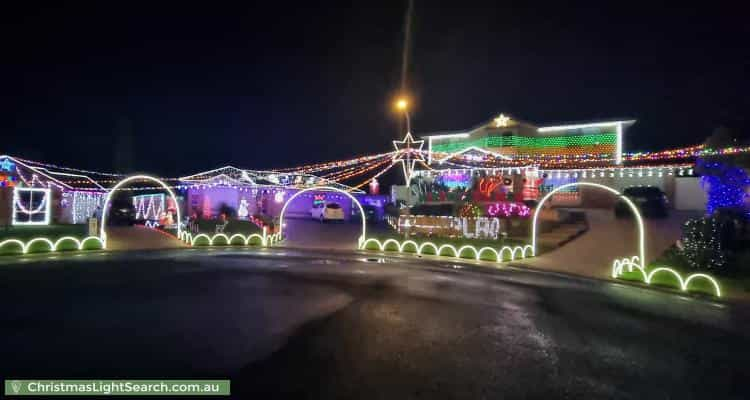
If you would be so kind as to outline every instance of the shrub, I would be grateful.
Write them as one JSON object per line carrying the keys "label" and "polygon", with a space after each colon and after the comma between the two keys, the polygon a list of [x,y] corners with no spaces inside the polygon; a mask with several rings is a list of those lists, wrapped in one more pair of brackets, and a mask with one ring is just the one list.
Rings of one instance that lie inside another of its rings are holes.
{"label": "shrub", "polygon": [[206,246],[210,245],[210,241],[208,237],[202,236],[200,236],[196,238],[193,244],[195,246]]}
{"label": "shrub", "polygon": [[245,243],[244,239],[238,236],[234,236],[230,241],[230,245],[237,246],[241,246],[245,245]]}
{"label": "shrub", "polygon": [[722,231],[726,232],[727,226],[716,218],[697,218],[688,220],[683,226],[682,245],[681,252],[691,269],[708,271],[716,273],[726,273],[727,260],[725,254]]}
{"label": "shrub", "polygon": [[84,240],[83,243],[83,247],[82,245],[83,250],[101,250],[103,247],[101,242],[97,239],[91,238],[92,239]]}
{"label": "shrub", "polygon": [[20,243],[16,242],[5,242],[0,248],[0,255],[19,255],[23,253],[23,247]]}
{"label": "shrub", "polygon": [[67,238],[62,240],[57,244],[56,250],[59,251],[73,251],[78,250],[78,245],[76,241],[71,238]]}
{"label": "shrub", "polygon": [[409,242],[409,243],[404,244],[402,248],[404,253],[417,253],[418,249],[417,245],[413,243]]}
{"label": "shrub", "polygon": [[27,244],[28,248],[26,253],[40,253],[53,251],[52,247],[47,241],[41,240],[37,240],[30,243],[30,247],[28,243]]}

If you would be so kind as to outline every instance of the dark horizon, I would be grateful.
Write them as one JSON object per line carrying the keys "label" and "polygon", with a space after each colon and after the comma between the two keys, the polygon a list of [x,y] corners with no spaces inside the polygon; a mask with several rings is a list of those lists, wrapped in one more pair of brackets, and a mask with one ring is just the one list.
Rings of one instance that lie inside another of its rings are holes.
{"label": "dark horizon", "polygon": [[[401,136],[399,115],[390,107],[400,88],[405,2],[395,0],[372,7],[333,6],[326,8],[265,4],[216,11],[189,7],[114,8],[106,5],[7,10],[3,14],[3,70],[2,153],[78,168],[109,171],[122,165],[163,175],[178,176],[229,164],[254,169],[285,167],[390,151],[391,141]],[[717,126],[726,126],[745,139],[748,135],[748,86],[745,74],[750,65],[746,44],[750,29],[740,9],[719,3],[707,9],[602,4],[575,7],[562,5],[534,9],[461,2],[445,5],[416,1],[407,85],[414,101],[411,114],[414,133],[466,129],[502,113],[540,124],[625,117],[639,120],[626,134],[626,151],[657,150],[701,143]],[[132,132],[133,157],[114,150],[127,147],[127,132]]]}

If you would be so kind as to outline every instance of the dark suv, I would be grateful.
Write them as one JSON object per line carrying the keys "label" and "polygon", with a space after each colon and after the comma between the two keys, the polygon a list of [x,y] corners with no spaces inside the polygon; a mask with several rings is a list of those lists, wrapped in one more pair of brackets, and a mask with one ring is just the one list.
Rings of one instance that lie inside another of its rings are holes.
{"label": "dark suv", "polygon": [[[644,217],[651,218],[662,218],[668,216],[668,201],[666,195],[659,188],[650,186],[635,186],[627,188],[623,191],[623,195],[632,201],[637,206]],[[619,218],[628,217],[633,214],[630,208],[623,200],[619,200],[615,207],[615,216]]]}

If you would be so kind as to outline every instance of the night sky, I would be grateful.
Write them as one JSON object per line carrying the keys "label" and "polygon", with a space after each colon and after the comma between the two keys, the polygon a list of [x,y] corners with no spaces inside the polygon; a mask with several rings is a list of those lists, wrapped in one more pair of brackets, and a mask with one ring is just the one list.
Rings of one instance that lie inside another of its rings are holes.
{"label": "night sky", "polygon": [[[0,12],[2,51],[1,153],[82,168],[108,171],[129,161],[117,151],[128,147],[128,131],[133,133],[132,169],[163,175],[188,174],[228,164],[257,169],[290,166],[391,150],[390,140],[399,137],[399,116],[392,109],[392,101],[401,86],[401,60],[406,2],[299,2],[281,1],[231,7],[214,2],[141,7],[128,2],[98,2],[99,6],[62,6],[4,10]],[[626,137],[626,150],[656,150],[701,142],[716,126],[725,125],[746,136],[750,130],[747,72],[750,68],[747,14],[729,3],[713,2],[693,9],[684,1],[677,7],[640,6],[630,1],[618,7],[605,1],[577,6],[562,1],[552,8],[541,2],[509,3],[444,2],[417,0],[414,4],[413,32],[407,86],[413,97],[412,122],[415,133],[470,128],[503,112],[538,124],[604,118],[638,118]]]}

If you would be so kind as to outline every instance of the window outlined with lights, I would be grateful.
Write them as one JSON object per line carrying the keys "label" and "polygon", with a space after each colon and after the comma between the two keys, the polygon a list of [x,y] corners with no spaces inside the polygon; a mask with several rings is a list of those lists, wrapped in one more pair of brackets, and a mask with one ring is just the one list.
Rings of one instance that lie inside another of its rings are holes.
{"label": "window outlined with lights", "polygon": [[12,225],[48,225],[50,221],[52,197],[50,188],[32,188],[14,187],[13,202]]}

